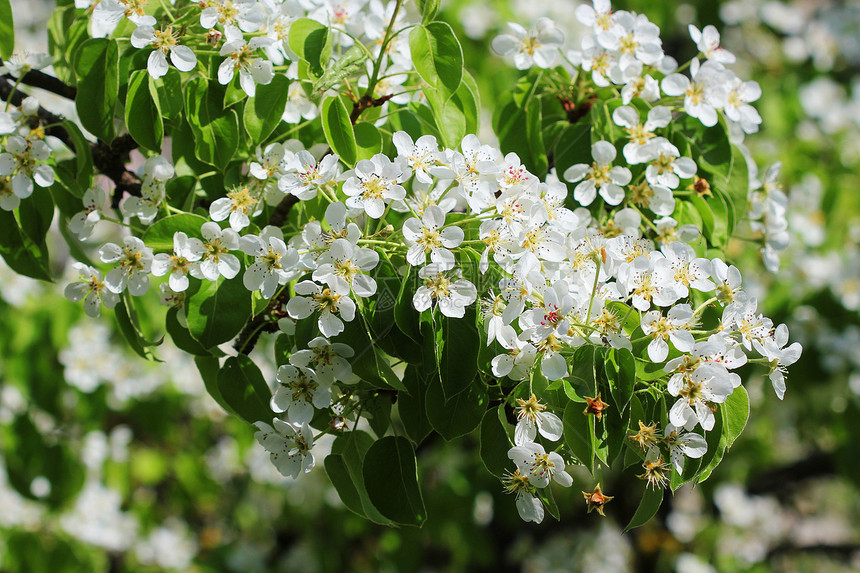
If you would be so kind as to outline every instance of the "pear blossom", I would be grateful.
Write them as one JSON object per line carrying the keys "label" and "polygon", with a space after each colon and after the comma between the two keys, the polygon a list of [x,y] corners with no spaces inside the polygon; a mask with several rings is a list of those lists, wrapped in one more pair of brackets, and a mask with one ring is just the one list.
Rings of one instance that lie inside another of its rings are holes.
{"label": "pear blossom", "polygon": [[84,194],[82,199],[84,208],[83,211],[76,213],[69,221],[69,229],[73,233],[81,240],[85,240],[91,235],[96,223],[100,220],[101,214],[101,209],[105,202],[106,196],[104,190],[99,187],[90,187]]}
{"label": "pear blossom", "polygon": [[305,424],[310,422],[314,414],[314,408],[320,409],[329,407],[332,403],[330,384],[321,384],[313,371],[305,367],[298,367],[287,364],[279,367],[277,374],[278,387],[271,399],[271,409],[276,412],[286,412],[288,420],[294,424]]}
{"label": "pear blossom", "polygon": [[351,347],[342,343],[332,343],[324,337],[317,337],[308,342],[308,349],[297,350],[290,355],[289,361],[292,366],[310,368],[322,384],[331,384],[336,381],[346,381],[352,376],[352,367],[348,359],[353,357],[355,353]]}
{"label": "pear blossom", "polygon": [[406,180],[411,174],[411,170],[405,166],[400,157],[394,163],[386,156],[382,154],[376,154],[369,160],[365,159],[358,162],[354,170],[346,172],[343,176],[346,180],[342,189],[348,197],[346,205],[351,208],[359,208],[364,210],[368,216],[374,219],[380,218],[385,210],[385,203],[397,200],[404,200],[407,191],[399,184]]}
{"label": "pear blossom", "polygon": [[92,13],[92,37],[105,37],[113,33],[119,23],[124,17],[138,26],[155,26],[157,22],[154,17],[145,13],[148,0],[100,0],[95,6]]}
{"label": "pear blossom", "polygon": [[647,312],[642,319],[641,326],[643,333],[653,338],[648,347],[648,355],[653,362],[658,363],[665,361],[669,350],[667,340],[671,341],[674,347],[681,352],[689,352],[693,347],[695,341],[688,329],[692,326],[693,314],[692,308],[686,304],[681,304],[671,308],[665,317],[657,310]]}
{"label": "pear blossom", "polygon": [[534,442],[527,442],[522,445],[513,446],[508,452],[508,456],[516,465],[521,475],[528,475],[530,483],[539,488],[547,487],[553,481],[564,487],[572,486],[573,479],[565,470],[565,464],[563,458],[556,452],[547,453],[542,445]]}
{"label": "pear blossom", "polygon": [[301,473],[308,473],[313,469],[315,460],[311,450],[313,446],[313,434],[307,423],[301,425],[287,422],[274,418],[271,425],[258,420],[254,425],[258,428],[254,438],[270,453],[270,458],[273,464],[283,476],[295,479]]}
{"label": "pear blossom", "polygon": [[291,194],[304,201],[315,198],[321,187],[334,180],[340,175],[339,158],[338,154],[328,154],[318,162],[307,150],[299,150],[288,159],[284,174],[279,178],[278,185],[283,192]]}
{"label": "pear blossom", "polygon": [[416,180],[426,184],[433,183],[433,176],[441,170],[448,171],[447,169],[437,167],[438,163],[439,148],[435,136],[429,135],[422,135],[415,143],[405,131],[397,131],[392,138],[393,142],[400,156],[407,160],[408,164],[412,169]]}
{"label": "pear blossom", "polygon": [[44,188],[52,186],[54,179],[54,172],[50,166],[36,163],[47,161],[51,155],[50,149],[45,142],[38,140],[29,140],[17,135],[10,135],[7,139],[4,153],[0,153],[0,176],[11,176],[11,183],[14,194],[20,199],[29,197],[33,192],[34,184]]}
{"label": "pear blossom", "polygon": [[228,28],[225,33],[226,41],[220,51],[220,56],[228,56],[221,64],[218,69],[218,81],[223,85],[230,83],[235,73],[239,72],[239,82],[241,87],[249,97],[254,97],[257,83],[265,85],[269,84],[274,76],[273,65],[270,61],[253,55],[256,50],[269,46],[272,42],[271,38],[258,36],[253,38],[246,43],[241,33],[233,28]]}
{"label": "pear blossom", "polygon": [[169,26],[162,30],[156,30],[152,25],[141,25],[131,35],[131,44],[136,48],[144,48],[148,46],[155,48],[149,55],[147,63],[147,69],[152,78],[159,78],[165,75],[169,69],[168,62],[168,54],[172,63],[179,71],[186,72],[193,70],[197,65],[197,58],[193,51],[188,47],[179,44],[180,32]]}
{"label": "pear blossom", "polygon": [[477,298],[476,286],[467,280],[460,278],[461,274],[459,269],[449,270],[435,263],[431,263],[419,269],[419,278],[423,280],[423,284],[418,288],[413,296],[413,306],[419,313],[427,310],[435,303],[443,315],[452,318],[462,318],[465,314],[465,308],[475,302]]}
{"label": "pear blossom", "polygon": [[680,428],[670,423],[666,427],[663,434],[663,441],[669,449],[671,462],[678,474],[682,474],[685,463],[685,458],[699,459],[707,453],[707,443],[704,437],[699,434],[692,432],[685,432]]}
{"label": "pear blossom", "polygon": [[781,323],[774,331],[773,336],[762,339],[753,339],[753,345],[757,352],[769,361],[770,370],[769,377],[778,398],[782,401],[785,391],[785,368],[796,362],[800,357],[802,350],[801,343],[795,342],[787,347],[789,334],[787,326]]}
{"label": "pear blossom", "polygon": [[677,188],[681,179],[690,179],[696,174],[697,168],[696,164],[690,157],[681,157],[678,148],[664,138],[656,138],[645,145],[639,150],[638,157],[644,162],[650,163],[646,169],[646,179],[651,185],[672,189]]}
{"label": "pear blossom", "polygon": [[614,123],[624,128],[628,135],[629,141],[622,150],[625,159],[631,164],[645,163],[648,159],[644,158],[642,152],[645,147],[655,136],[654,130],[668,126],[671,120],[671,110],[665,106],[656,106],[649,111],[645,123],[641,123],[639,112],[635,107],[625,105],[617,108],[613,113],[612,118]]}
{"label": "pear blossom", "polygon": [[661,83],[662,90],[669,96],[679,96],[684,95],[684,108],[687,114],[700,120],[707,128],[716,125],[718,118],[716,110],[724,107],[727,99],[727,91],[725,85],[724,74],[725,70],[722,65],[712,60],[700,65],[699,60],[693,59],[690,69],[692,80],[679,73],[673,73],[664,78]]}
{"label": "pear blossom", "polygon": [[260,290],[262,296],[267,299],[272,297],[279,284],[284,284],[296,277],[298,273],[294,268],[298,260],[298,254],[295,249],[286,245],[283,240],[283,234],[280,229],[272,226],[266,226],[259,235],[246,235],[240,238],[240,248],[246,254],[254,257],[254,263],[247,268],[243,276],[243,283],[248,290],[253,291]]}
{"label": "pear blossom", "polygon": [[517,69],[524,70],[534,66],[542,68],[550,68],[554,66],[557,58],[558,51],[564,42],[564,34],[550,18],[541,17],[536,21],[534,26],[531,30],[527,30],[517,23],[509,22],[510,34],[499,35],[492,40],[492,49],[502,56],[513,55],[514,63]]}
{"label": "pear blossom", "polygon": [[115,294],[120,294],[127,288],[132,295],[141,296],[149,290],[149,275],[153,259],[153,254],[151,248],[145,246],[142,240],[133,236],[125,236],[122,247],[114,243],[107,243],[99,249],[100,260],[105,263],[116,263],[117,266],[106,274],[105,283],[108,289]]}
{"label": "pear blossom", "polygon": [[430,205],[425,209],[421,220],[413,217],[406,220],[403,224],[402,231],[404,240],[409,248],[406,255],[407,261],[413,266],[425,265],[427,254],[440,270],[450,270],[455,266],[456,262],[454,255],[450,250],[460,245],[464,238],[464,232],[460,227],[454,226],[443,228],[445,221],[445,214],[438,205]]}
{"label": "pear blossom", "polygon": [[603,199],[610,205],[618,205],[624,198],[624,191],[622,187],[630,182],[632,175],[629,169],[619,166],[611,166],[617,154],[615,147],[607,141],[598,141],[592,145],[592,156],[594,160],[591,166],[584,164],[574,165],[566,169],[563,175],[564,179],[572,183],[585,179],[574,188],[574,197],[582,206],[587,206],[592,203],[598,191]]}
{"label": "pear blossom", "polygon": [[264,13],[256,0],[209,0],[200,15],[200,25],[204,28],[210,29],[220,24],[226,31],[233,30],[235,35],[236,28],[248,33],[258,31],[264,20]]}
{"label": "pear blossom", "polygon": [[102,279],[101,273],[92,267],[79,262],[72,265],[80,274],[81,281],[71,283],[65,287],[64,295],[73,302],[84,300],[84,311],[90,318],[98,318],[100,314],[100,307],[103,303],[106,308],[112,308],[119,302],[119,296],[110,290]]}
{"label": "pear blossom", "polygon": [[761,98],[761,89],[758,83],[754,81],[743,81],[739,78],[734,78],[727,96],[724,112],[728,119],[740,125],[743,132],[749,134],[756,133],[763,120],[757,110],[749,104]]}
{"label": "pear blossom", "polygon": [[228,192],[226,197],[219,198],[212,202],[209,209],[210,217],[215,221],[221,221],[229,218],[231,230],[239,232],[250,224],[250,219],[262,211],[262,205],[258,197],[247,188],[243,186]]}
{"label": "pear blossom", "polygon": [[329,283],[335,285],[338,292],[347,292],[351,289],[358,296],[364,298],[372,296],[377,293],[377,285],[375,280],[366,273],[372,270],[379,264],[379,254],[371,249],[356,246],[344,237],[333,240],[328,250],[322,253],[317,260],[318,267],[314,271],[312,277],[314,281]]}
{"label": "pear blossom", "polygon": [[522,475],[518,469],[513,472],[507,474],[503,480],[505,491],[516,495],[516,506],[521,519],[527,522],[541,523],[544,517],[544,509],[541,500],[534,495],[535,486],[531,484],[529,475]]}
{"label": "pear blossom", "polygon": [[287,305],[287,312],[293,318],[299,320],[306,318],[315,312],[319,311],[318,326],[321,333],[324,337],[331,338],[344,331],[344,321],[350,322],[354,319],[356,311],[355,303],[349,297],[349,289],[343,289],[342,284],[331,281],[324,286],[316,284],[315,282],[306,280],[296,284],[294,288],[296,296],[291,297]]}
{"label": "pear blossom", "polygon": [[734,54],[724,49],[720,45],[720,35],[717,29],[712,25],[705,26],[701,31],[695,26],[690,23],[688,30],[692,40],[696,43],[698,49],[707,59],[716,61],[722,64],[730,64],[734,63],[736,59]]}
{"label": "pear blossom", "polygon": [[163,276],[169,273],[168,284],[171,290],[178,293],[183,292],[188,288],[189,284],[188,274],[193,272],[197,265],[195,263],[200,260],[205,251],[203,244],[198,238],[190,238],[183,232],[175,232],[174,237],[174,251],[172,255],[161,253],[154,256],[152,263],[152,275],[157,276]]}
{"label": "pear blossom", "polygon": [[675,427],[684,427],[689,431],[699,423],[706,432],[712,430],[715,423],[715,416],[709,405],[711,403],[723,403],[733,390],[731,382],[727,376],[717,368],[711,365],[705,365],[696,369],[692,374],[679,379],[671,378],[668,387],[670,395],[679,397],[669,412],[669,420]]}
{"label": "pear blossom", "polygon": [[240,249],[239,235],[231,229],[221,229],[217,223],[209,221],[203,224],[201,228],[202,242],[201,241],[202,252],[199,263],[191,268],[192,276],[212,281],[216,281],[220,275],[229,280],[233,278],[239,273],[241,265],[237,257],[229,253]]}
{"label": "pear blossom", "polygon": [[533,393],[528,400],[518,398],[516,407],[518,420],[515,427],[514,440],[515,445],[521,446],[534,440],[538,433],[545,438],[551,441],[558,441],[563,433],[563,425],[561,419],[551,412],[546,411],[547,407],[538,401]]}
{"label": "pear blossom", "polygon": [[0,65],[0,74],[8,74],[17,79],[24,75],[28,72],[34,70],[40,70],[52,64],[53,58],[49,55],[45,53],[34,53],[14,51],[11,56]]}

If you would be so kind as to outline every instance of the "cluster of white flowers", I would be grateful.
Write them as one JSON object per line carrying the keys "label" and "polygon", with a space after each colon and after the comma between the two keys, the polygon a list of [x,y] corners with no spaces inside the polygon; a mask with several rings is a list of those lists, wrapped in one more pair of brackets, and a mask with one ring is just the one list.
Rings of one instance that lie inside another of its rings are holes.
{"label": "cluster of white flowers", "polygon": [[[378,0],[278,0],[273,2],[250,0],[214,0],[190,5],[184,16],[198,12],[196,20],[200,27],[174,24],[175,16],[160,23],[150,13],[148,0],[76,0],[76,7],[89,9],[92,37],[110,36],[124,17],[137,26],[130,36],[134,48],[150,50],[146,67],[152,77],[159,78],[167,74],[171,64],[181,72],[191,72],[198,67],[197,50],[215,48],[222,59],[217,71],[217,80],[226,86],[238,75],[240,88],[251,98],[256,94],[256,85],[269,85],[277,72],[275,66],[289,65],[285,75],[292,80],[299,80],[298,57],[288,44],[290,26],[300,18],[309,18],[331,28],[332,58],[344,53],[357,41],[365,45],[374,59],[378,56],[389,24],[394,16],[395,3]],[[390,39],[379,69],[373,97],[390,96],[393,103],[406,104],[413,98],[404,85],[413,69],[407,34],[399,34]],[[307,88],[300,82],[292,82],[289,88],[289,98],[282,118],[290,123],[313,119],[319,115],[319,106],[309,98]],[[408,21],[407,10],[398,10],[395,24],[402,28],[419,22]],[[374,65],[368,61],[368,76],[358,79],[358,87],[366,88]]]}
{"label": "cluster of white flowers", "polygon": [[[47,164],[52,157],[52,151],[44,140],[44,133],[41,128],[31,129],[31,121],[39,108],[39,101],[32,97],[26,97],[20,107],[0,111],[0,208],[6,211],[12,211],[20,206],[20,201],[31,196],[36,186],[44,188],[50,187],[54,181],[54,172],[51,166]],[[9,68],[12,62],[7,62],[5,67],[12,73],[21,74],[30,69]]]}

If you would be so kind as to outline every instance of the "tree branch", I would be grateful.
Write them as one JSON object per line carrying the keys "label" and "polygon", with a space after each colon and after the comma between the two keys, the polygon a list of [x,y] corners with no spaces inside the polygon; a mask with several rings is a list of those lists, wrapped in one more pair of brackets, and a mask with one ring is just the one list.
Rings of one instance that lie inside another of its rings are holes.
{"label": "tree branch", "polygon": [[[93,163],[97,170],[111,179],[117,185],[112,198],[112,208],[117,208],[124,192],[139,196],[141,192],[141,182],[137,175],[125,167],[128,162],[128,153],[139,146],[130,135],[126,134],[117,138],[109,145],[100,140],[90,146]],[[55,137],[75,153],[80,153],[68,132],[62,125],[64,118],[51,112],[40,106],[36,112],[41,124],[50,126],[45,129],[45,134]],[[14,83],[6,76],[0,76],[0,99],[17,107],[21,106],[27,94],[14,89]],[[44,78],[49,78],[71,90],[75,90],[52,77],[39,72],[40,81],[50,82]],[[30,72],[23,77],[28,78],[34,72]]]}
{"label": "tree branch", "polygon": [[[32,70],[24,74],[20,79],[20,83],[29,86],[45,90],[70,100],[75,100],[77,93],[76,87],[68,85],[57,78],[47,74],[38,70]],[[14,82],[16,80],[9,73],[2,77],[8,79]]]}

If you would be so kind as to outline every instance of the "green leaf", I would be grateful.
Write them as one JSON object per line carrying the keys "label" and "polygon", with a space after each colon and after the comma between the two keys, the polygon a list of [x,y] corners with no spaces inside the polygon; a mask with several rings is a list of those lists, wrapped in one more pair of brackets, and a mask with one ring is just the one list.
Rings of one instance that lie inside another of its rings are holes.
{"label": "green leaf", "polygon": [[479,96],[473,79],[468,74],[464,74],[462,83],[456,92],[449,97],[445,89],[434,89],[428,86],[424,91],[433,113],[433,117],[443,141],[449,147],[457,147],[464,136],[469,133],[476,133],[478,125]]}
{"label": "green leaf", "polygon": [[511,442],[507,431],[503,404],[497,408],[491,408],[485,413],[481,423],[480,436],[480,456],[487,470],[492,474],[500,478],[511,468],[512,463],[507,454],[511,446]]}
{"label": "green leaf", "polygon": [[359,122],[354,127],[355,141],[357,148],[356,160],[369,159],[376,154],[381,152],[382,148],[382,137],[378,129],[371,122]]}
{"label": "green leaf", "polygon": [[183,232],[190,237],[201,237],[201,226],[208,220],[200,216],[184,213],[169,216],[158,220],[144,232],[143,239],[145,244],[149,247],[156,250],[172,251],[174,247],[174,234],[177,232]]}
{"label": "green leaf", "polygon": [[90,143],[84,136],[77,124],[70,120],[64,120],[62,125],[68,134],[74,146],[72,150],[75,154],[76,166],[76,181],[81,187],[85,189],[89,187],[91,183],[93,174],[93,163]]}
{"label": "green leaf", "polygon": [[357,157],[356,144],[356,138],[350,118],[349,112],[340,97],[333,96],[326,99],[322,104],[321,115],[322,124],[327,142],[335,153],[340,156],[341,161],[350,166],[354,165]]}
{"label": "green leaf", "polygon": [[78,90],[75,102],[77,112],[83,126],[105,142],[110,143],[115,136],[114,123],[114,109],[117,101],[119,88],[119,52],[116,40],[101,38],[91,38],[82,43],[75,54],[74,65],[78,80]]}
{"label": "green leaf", "polygon": [[[391,525],[392,521],[381,514],[371,502],[365,485],[362,469],[363,462],[368,449],[374,444],[374,439],[364,431],[354,430],[339,436],[333,442],[330,455],[326,457],[325,467],[333,484],[347,507],[359,515],[381,525]],[[329,466],[329,459],[334,459],[333,465]]]}
{"label": "green leaf", "polygon": [[160,154],[163,135],[163,124],[158,99],[153,97],[150,91],[149,73],[145,70],[137,70],[131,74],[128,85],[125,109],[125,120],[129,133],[136,142],[141,146]]}
{"label": "green leaf", "polygon": [[0,254],[10,268],[19,274],[40,280],[51,281],[51,276],[47,245],[43,242],[38,244],[33,242],[21,229],[13,213],[0,210]]}
{"label": "green leaf", "polygon": [[169,120],[173,120],[181,113],[184,104],[180,73],[175,68],[170,68],[166,74],[160,78],[156,79],[150,77],[150,88],[152,96],[158,100],[158,106],[162,115]]}
{"label": "green leaf", "polygon": [[649,521],[656,513],[659,509],[663,500],[664,492],[663,488],[653,489],[646,487],[639,505],[631,520],[625,528],[625,532],[643,525]]}
{"label": "green leaf", "polygon": [[246,421],[252,424],[257,421],[271,422],[273,414],[269,406],[271,393],[258,367],[248,356],[241,355],[227,358],[217,377],[217,383],[218,389],[225,402],[230,405],[233,411]]}
{"label": "green leaf", "polygon": [[442,337],[444,344],[439,357],[439,370],[442,396],[450,398],[468,388],[472,388],[478,372],[477,360],[482,334],[475,325],[475,310],[473,306],[467,308],[463,318],[451,318],[445,317],[441,318]]}
{"label": "green leaf", "polygon": [[381,514],[395,522],[403,525],[422,526],[426,518],[426,511],[417,478],[417,470],[415,453],[408,439],[401,437],[388,436],[376,441],[367,451],[364,457],[362,472],[369,499]]}
{"label": "green leaf", "polygon": [[166,317],[166,329],[176,347],[195,356],[211,356],[211,353],[196,340],[191,335],[187,328],[182,326],[177,318],[178,310],[176,307],[171,307],[168,311]]}
{"label": "green leaf", "polygon": [[245,129],[255,143],[261,143],[273,132],[280,122],[288,99],[289,87],[289,81],[284,74],[275,74],[270,83],[266,85],[258,85],[254,96],[247,101],[244,108],[243,117]]}
{"label": "green leaf", "polygon": [[727,399],[722,407],[725,413],[725,423],[727,440],[726,447],[727,449],[731,447],[736,439],[742,432],[747,422],[750,412],[750,404],[748,394],[743,386],[738,386]]}
{"label": "green leaf", "polygon": [[425,399],[429,380],[435,379],[435,371],[432,377],[415,365],[410,364],[405,371],[403,382],[407,390],[398,395],[397,404],[398,412],[405,430],[410,439],[417,444],[423,441],[433,429],[427,417]]}
{"label": "green leaf", "polygon": [[363,402],[363,415],[367,419],[372,430],[379,437],[384,436],[390,426],[390,418],[392,406],[392,400],[393,394],[387,392],[385,393],[375,393]]}
{"label": "green leaf", "polygon": [[591,472],[593,468],[593,462],[595,454],[595,440],[594,417],[584,413],[584,409],[581,403],[571,402],[565,409],[563,416],[564,434],[565,443],[581,463]]}
{"label": "green leaf", "polygon": [[223,110],[223,88],[215,82],[210,82],[203,78],[197,78],[187,83],[185,94],[185,109],[189,124],[194,135],[196,157],[206,163],[214,166],[223,172],[227,167],[239,145],[239,133],[238,116],[234,109]]}
{"label": "green leaf", "polygon": [[416,70],[423,80],[433,88],[444,88],[450,95],[457,90],[462,80],[464,63],[462,48],[449,24],[443,22],[432,22],[426,25],[418,25],[411,30],[409,36],[410,53]]}
{"label": "green leaf", "polygon": [[289,46],[301,59],[307,62],[312,72],[318,77],[323,74],[322,64],[328,38],[328,28],[321,24],[308,18],[300,18],[291,24],[288,39]]}
{"label": "green leaf", "polygon": [[419,12],[422,16],[422,23],[426,25],[434,19],[438,13],[441,5],[441,0],[417,0]]}
{"label": "green leaf", "polygon": [[15,44],[13,14],[10,0],[0,0],[0,57],[7,60],[11,57]]}
{"label": "green leaf", "polygon": [[53,220],[54,212],[54,203],[51,194],[45,191],[38,191],[29,198],[21,202],[18,210],[21,228],[26,235],[35,244],[44,244],[46,236]]}
{"label": "green leaf", "polygon": [[193,337],[208,349],[230,340],[239,333],[251,315],[251,294],[237,277],[229,281],[220,276],[217,282],[201,281],[196,292],[188,293],[187,304],[187,319],[189,331]]}
{"label": "green leaf", "polygon": [[148,348],[152,346],[160,345],[164,338],[154,342],[148,341],[141,333],[134,307],[130,305],[131,299],[130,295],[123,295],[114,310],[114,311],[120,331],[132,350],[144,359],[158,361],[154,354]]}
{"label": "green leaf", "polygon": [[471,432],[481,423],[481,419],[487,407],[488,397],[483,385],[479,380],[475,380],[470,386],[454,395],[446,397],[441,386],[435,380],[431,380],[427,389],[426,400],[427,417],[435,430],[447,440],[451,440]]}
{"label": "green leaf", "polygon": [[605,373],[609,383],[612,397],[619,412],[623,412],[632,398],[636,377],[635,359],[632,354],[625,349],[612,349],[607,353],[605,365]]}
{"label": "green leaf", "polygon": [[208,393],[227,412],[238,417],[240,417],[227,402],[223,397],[218,386],[218,378],[220,371],[220,366],[218,358],[211,356],[206,357],[200,356],[195,356],[194,361],[197,367]]}

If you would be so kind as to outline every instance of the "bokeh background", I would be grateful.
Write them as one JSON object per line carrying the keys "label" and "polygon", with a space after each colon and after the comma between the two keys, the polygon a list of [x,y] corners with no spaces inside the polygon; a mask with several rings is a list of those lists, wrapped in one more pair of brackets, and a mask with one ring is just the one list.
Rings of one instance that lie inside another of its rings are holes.
{"label": "bokeh background", "polygon": [[[655,519],[644,527],[622,535],[638,483],[608,471],[602,477],[603,490],[615,497],[602,516],[586,513],[580,490],[592,485],[577,473],[573,489],[555,492],[563,519],[524,525],[500,484],[482,468],[475,438],[424,443],[417,452],[429,518],[423,529],[388,529],[368,523],[342,506],[321,465],[295,482],[281,477],[253,438],[253,428],[225,414],[207,394],[192,361],[167,343],[157,349],[161,363],[146,362],[127,351],[110,320],[92,321],[62,296],[63,280],[51,285],[22,278],[0,265],[0,572],[298,571],[523,571],[828,572],[860,570],[860,143],[860,2],[731,0],[682,3],[629,0],[613,6],[642,12],[661,27],[665,50],[682,62],[695,54],[686,25],[717,25],[725,47],[738,56],[737,75],[760,82],[764,95],[756,105],[764,119],[763,130],[745,141],[760,166],[782,160],[781,182],[788,197],[791,243],[776,274],[765,270],[755,247],[739,238],[729,253],[744,272],[745,284],[776,323],[785,322],[804,347],[803,358],[791,368],[784,402],[775,399],[769,382],[751,369],[742,373],[753,407],[746,430],[707,483],[670,494]],[[489,43],[511,20],[527,26],[540,16],[549,16],[565,29],[572,46],[584,32],[573,16],[576,1],[443,0],[443,16],[454,26],[486,106],[515,82],[518,72],[490,53]],[[39,53],[47,50],[46,22],[54,7],[50,0],[12,0],[19,48]],[[263,341],[254,358],[274,381],[271,341]],[[72,276],[57,240],[56,274]],[[46,107],[72,115],[61,101],[46,99]],[[488,107],[481,136],[492,141]],[[319,460],[328,445],[319,443]]]}

